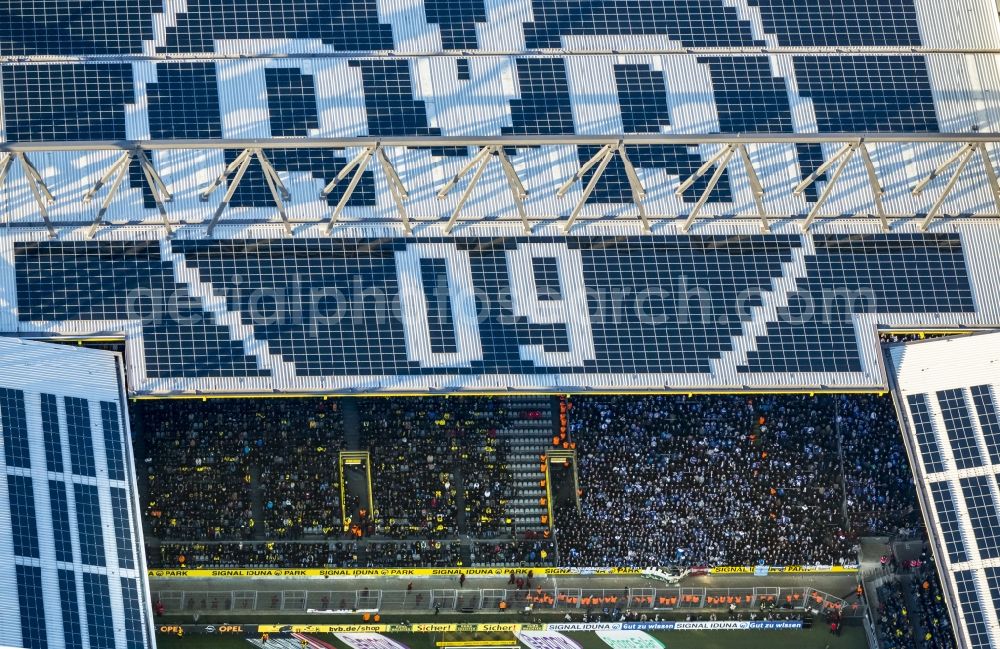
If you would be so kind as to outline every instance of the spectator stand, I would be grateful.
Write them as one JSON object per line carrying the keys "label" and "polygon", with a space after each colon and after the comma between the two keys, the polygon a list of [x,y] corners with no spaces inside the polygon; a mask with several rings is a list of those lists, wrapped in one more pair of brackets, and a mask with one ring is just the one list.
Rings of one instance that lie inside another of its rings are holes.
{"label": "spectator stand", "polygon": [[580,397],[569,402],[569,433],[578,448],[582,514],[569,509],[556,523],[560,563],[567,566],[632,565],[685,567],[695,565],[843,565],[854,561],[857,540],[845,531],[841,469],[833,427],[834,403],[829,397],[787,396],[712,396]]}
{"label": "spectator stand", "polygon": [[934,559],[924,541],[899,541],[891,544],[889,554],[883,557],[878,568],[867,572],[866,588],[870,596],[871,616],[874,621],[874,632],[881,649],[904,649],[908,647],[920,647],[924,649],[953,649],[957,646]]}
{"label": "spectator stand", "polygon": [[[506,425],[498,431],[498,438],[506,441],[509,451],[509,466],[516,494],[510,501],[508,514],[513,518],[516,532],[532,532],[536,537],[550,531],[552,519],[552,497],[548,472],[540,477],[538,468],[539,460],[566,439],[560,440],[558,432],[554,434],[553,405],[550,397],[518,397],[511,402],[512,413]],[[547,470],[547,466],[542,459],[543,468]]]}
{"label": "spectator stand", "polygon": [[[552,400],[546,397],[514,397],[494,399],[472,397],[454,398],[427,397],[359,401],[363,444],[370,450],[373,469],[373,491],[377,506],[373,534],[393,538],[455,538],[462,534],[477,540],[521,541],[542,537],[548,525],[547,500],[538,467],[553,438]],[[413,498],[399,499],[400,491],[413,494]]]}
{"label": "spectator stand", "polygon": [[336,457],[342,445],[342,421],[337,402],[316,398],[277,398],[246,400],[172,400],[135,402],[129,412],[145,439],[147,537],[154,546],[158,541],[196,542],[318,538],[340,535],[340,491]]}

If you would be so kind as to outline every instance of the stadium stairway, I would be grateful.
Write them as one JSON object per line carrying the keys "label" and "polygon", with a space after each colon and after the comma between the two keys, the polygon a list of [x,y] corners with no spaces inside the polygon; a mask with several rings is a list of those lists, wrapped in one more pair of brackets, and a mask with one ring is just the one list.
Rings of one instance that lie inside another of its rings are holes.
{"label": "stadium stairway", "polygon": [[356,451],[361,450],[360,437],[360,415],[356,398],[352,397],[346,397],[341,400],[344,437],[344,450],[351,451]]}
{"label": "stadium stairway", "polygon": [[540,471],[541,457],[551,448],[554,422],[558,418],[555,414],[554,401],[548,396],[532,397],[511,397],[507,404],[511,412],[507,426],[498,432],[498,437],[507,442],[508,454],[508,468],[512,475],[515,496],[508,502],[508,513],[514,520],[516,529],[519,534],[528,530],[541,531],[547,527],[542,521],[542,517],[548,514],[547,506],[543,504],[546,493],[541,485],[544,477]]}
{"label": "stadium stairway", "polygon": [[922,639],[927,631],[922,625],[919,613],[920,607],[917,601],[914,590],[914,576],[911,574],[903,574],[899,576],[906,607],[911,614],[907,616],[914,633],[914,638]]}
{"label": "stadium stairway", "polygon": [[[253,520],[263,522],[264,520],[264,496],[262,488],[260,467],[255,463],[249,467],[250,477],[250,502]],[[255,525],[252,531],[252,540],[258,540],[263,537],[262,533],[263,529],[261,525]]]}

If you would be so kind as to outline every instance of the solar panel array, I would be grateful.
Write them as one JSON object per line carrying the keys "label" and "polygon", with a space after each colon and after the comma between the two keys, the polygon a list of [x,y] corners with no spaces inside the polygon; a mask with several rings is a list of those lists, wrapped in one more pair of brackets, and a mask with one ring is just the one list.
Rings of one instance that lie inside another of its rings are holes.
{"label": "solar panel array", "polygon": [[[131,450],[125,438],[116,360],[111,353],[1,339],[0,347],[6,363],[0,374],[0,411],[6,452],[0,474],[0,493],[6,493],[0,516],[0,605],[5,622],[0,629],[0,645],[32,649],[86,646],[83,638],[89,638],[89,646],[128,649],[151,646],[152,632],[142,553],[141,523],[134,498],[135,480],[131,467]],[[62,462],[65,455],[74,458],[72,462]]]}
{"label": "solar panel array", "polygon": [[[555,389],[617,386],[634,389],[835,384],[874,387],[883,384],[878,360],[869,344],[874,324],[987,323],[997,317],[996,286],[976,270],[1000,236],[995,226],[980,225],[972,230],[938,234],[865,232],[856,228],[806,236],[791,228],[769,234],[743,234],[635,235],[624,229],[586,236],[538,233],[531,236],[369,236],[365,230],[331,237],[279,236],[207,239],[26,240],[18,235],[6,238],[10,300],[0,317],[18,330],[74,333],[127,332],[131,388],[137,392],[311,390]],[[69,459],[75,471],[93,472],[93,457],[71,445]],[[71,440],[87,438],[75,432],[75,406],[69,409]],[[956,431],[969,429],[969,413],[955,420]],[[971,450],[966,436],[954,442]],[[926,453],[939,453],[928,441]]]}
{"label": "solar panel array", "polygon": [[1000,376],[996,369],[1000,356],[1000,332],[895,345],[889,353],[889,369],[901,409],[901,418],[929,533],[943,578],[951,615],[962,647],[983,648],[1000,645],[1000,481],[1000,459],[996,452],[997,393],[1000,388]]}
{"label": "solar panel array", "polygon": [[[737,7],[723,0],[687,0],[683,2],[512,0],[488,3],[479,0],[292,0],[199,0],[178,5],[151,0],[114,0],[88,12],[68,0],[0,3],[0,56],[25,57],[0,64],[1,139],[11,141],[353,136],[515,135],[693,133],[981,132],[998,130],[1000,82],[988,56],[918,53],[917,47],[986,47],[1000,43],[994,13],[974,0],[943,6],[911,0],[838,0],[805,6],[790,0],[749,0]],[[706,183],[704,179],[676,198],[673,190],[718,147],[653,146],[628,151],[647,189],[650,213],[674,215],[687,213]],[[565,201],[554,198],[554,189],[598,148],[593,146],[511,149],[514,165],[528,186],[527,211],[536,218],[567,214],[581,190],[576,186]],[[816,199],[824,180],[796,198],[787,191],[835,152],[833,145],[765,145],[751,151],[776,212],[803,213]],[[308,221],[323,219],[340,194],[321,199],[317,193],[357,151],[276,151],[272,161],[291,191],[290,216]],[[416,218],[439,218],[449,213],[458,197],[437,202],[434,191],[473,153],[468,147],[439,147],[390,151],[412,193],[408,209]],[[158,152],[152,157],[176,195],[170,213],[187,222],[204,222],[215,210],[197,195],[236,153]],[[933,198],[913,198],[907,188],[953,151],[946,146],[873,146],[890,213],[925,212]],[[112,154],[38,154],[37,163],[53,186],[82,191],[114,159]],[[616,159],[591,196],[583,214],[587,218],[634,213],[623,164]],[[344,211],[344,219],[396,218],[382,169],[371,169]],[[470,217],[517,218],[501,169],[490,169],[464,210]],[[233,218],[270,219],[276,216],[263,173],[254,162],[232,202]],[[160,218],[136,164],[123,197],[107,215],[115,222],[153,222]],[[723,215],[753,211],[753,197],[744,171],[724,173],[709,210]],[[863,166],[856,160],[828,205],[832,214],[871,210]],[[948,213],[964,214],[994,210],[988,190],[964,178],[944,206]],[[4,192],[14,223],[39,222],[27,182],[15,173]],[[51,209],[53,219],[69,224],[92,218],[98,206],[65,199]],[[725,48],[802,47],[800,52],[774,55],[725,52]],[[952,14],[980,20],[981,30],[949,29]],[[841,53],[808,48],[881,47],[881,53]],[[724,48],[716,52],[677,54],[678,48]],[[621,56],[582,53],[614,50]]]}

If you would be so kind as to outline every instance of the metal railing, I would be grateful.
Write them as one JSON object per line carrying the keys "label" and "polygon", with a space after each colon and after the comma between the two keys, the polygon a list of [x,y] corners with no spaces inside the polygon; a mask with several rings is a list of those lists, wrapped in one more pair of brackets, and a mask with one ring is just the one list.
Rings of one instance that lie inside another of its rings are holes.
{"label": "metal railing", "polygon": [[342,182],[348,183],[325,223],[325,232],[330,233],[373,160],[380,167],[404,231],[412,233],[412,222],[405,203],[411,197],[405,178],[393,164],[393,152],[402,148],[473,147],[475,153],[435,194],[443,199],[469,176],[461,195],[445,223],[444,230],[450,234],[489,162],[496,158],[525,232],[532,232],[524,202],[529,192],[507,154],[508,149],[547,146],[590,146],[598,150],[556,189],[555,196],[562,197],[577,183],[583,183],[579,199],[561,225],[569,233],[611,162],[617,158],[625,172],[637,220],[648,233],[654,219],[643,204],[648,194],[627,152],[650,146],[719,146],[700,167],[680,183],[674,194],[680,195],[707,176],[700,195],[686,215],[674,214],[655,218],[684,219],[680,229],[686,233],[698,219],[728,166],[738,160],[753,193],[753,213],[745,215],[759,220],[762,231],[769,231],[772,219],[789,217],[788,213],[776,214],[768,210],[767,195],[751,154],[754,147],[777,144],[836,144],[840,147],[808,176],[786,189],[791,196],[800,197],[812,185],[825,178],[825,184],[800,223],[804,232],[817,220],[851,160],[859,160],[870,192],[871,212],[888,229],[890,215],[883,204],[885,188],[873,159],[876,144],[936,144],[955,147],[950,157],[934,157],[935,168],[910,187],[911,193],[919,197],[934,179],[947,175],[947,181],[920,221],[922,231],[941,213],[945,202],[971,160],[978,157],[996,212],[1000,216],[1000,185],[990,151],[1000,140],[1000,133],[793,133],[785,134],[672,134],[467,137],[463,136],[222,139],[59,142],[0,142],[0,187],[15,165],[20,168],[40,215],[51,236],[57,235],[47,209],[57,198],[29,157],[46,152],[122,152],[80,198],[88,203],[107,185],[105,196],[87,234],[95,235],[133,162],[137,163],[168,235],[174,226],[165,207],[172,199],[171,191],[154,166],[152,152],[190,150],[206,151],[221,150],[240,151],[199,195],[205,202],[225,183],[226,189],[204,231],[211,237],[254,159],[258,163],[278,216],[288,232],[293,231],[285,204],[292,196],[267,156],[274,149],[350,149],[359,151],[320,192],[325,199]]}
{"label": "metal railing", "polygon": [[797,611],[839,609],[845,616],[860,617],[865,612],[863,607],[810,587],[768,587],[722,588],[671,587],[666,588],[591,589],[581,588],[537,589],[530,590],[490,589],[381,590],[377,589],[344,590],[248,590],[214,591],[152,590],[153,601],[160,600],[169,612],[211,612],[215,611],[345,613],[368,611],[464,611],[496,612],[503,601],[514,611],[530,605],[533,610],[589,611],[608,614],[614,611],[656,611],[714,609],[756,610],[766,607]]}

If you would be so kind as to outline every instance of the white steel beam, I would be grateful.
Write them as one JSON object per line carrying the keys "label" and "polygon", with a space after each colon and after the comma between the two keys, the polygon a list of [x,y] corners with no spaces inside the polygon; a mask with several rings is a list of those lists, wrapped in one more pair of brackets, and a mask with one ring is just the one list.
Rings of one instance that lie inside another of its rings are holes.
{"label": "white steel beam", "polygon": [[858,148],[863,161],[867,176],[873,195],[873,199],[876,209],[876,213],[879,218],[884,232],[890,229],[883,202],[884,188],[879,181],[875,167],[866,144],[861,142]]}
{"label": "white steel beam", "polygon": [[758,215],[761,221],[761,232],[770,232],[770,227],[764,204],[764,190],[757,173],[753,165],[745,144],[739,144],[738,149],[747,174]]}
{"label": "white steel beam", "polygon": [[[682,232],[688,232],[719,181],[728,164],[737,148],[737,145],[730,144],[725,146],[719,158],[712,158],[718,161],[716,169],[710,178],[704,190],[681,227]],[[704,164],[689,180],[691,184],[697,180],[696,176],[704,175],[707,168]]]}
{"label": "white steel beam", "polygon": [[324,190],[324,196],[330,193],[338,180],[352,169],[355,169],[354,175],[334,209],[324,230],[326,234],[330,234],[342,211],[346,206],[355,189],[360,182],[367,167],[378,146],[368,147],[345,167],[338,176]]}
{"label": "white steel beam", "polygon": [[[459,216],[460,212],[489,163],[494,147],[490,146],[485,148],[476,157],[480,161],[465,190],[461,196],[444,228],[445,234],[450,234]],[[443,198],[440,194],[438,198]]]}
{"label": "white steel beam", "polygon": [[954,188],[962,172],[975,151],[976,147],[970,144],[962,148],[963,152],[942,193],[932,206],[918,228],[922,231],[926,231],[933,220],[937,215],[948,196]]}
{"label": "white steel beam", "polygon": [[[802,224],[801,228],[803,232],[807,232],[811,225],[818,216],[823,206],[831,194],[834,187],[856,151],[861,145],[860,143],[851,143],[846,145],[838,154],[824,165],[839,160],[839,164],[833,174],[827,182],[823,190]],[[813,175],[809,177],[814,180]]]}
{"label": "white steel beam", "polygon": [[16,151],[15,155],[23,172],[50,237],[56,237],[56,232],[48,214],[47,204],[55,201],[54,197],[48,188],[41,175],[27,157],[26,153]]}
{"label": "white steel beam", "polygon": [[388,182],[390,193],[394,201],[406,234],[411,234],[412,229],[408,214],[405,209],[404,201],[410,198],[405,186],[392,163],[387,156],[383,147],[376,147],[376,156],[382,168]]}
{"label": "white steel beam", "polygon": [[[572,227],[597,184],[615,154],[616,149],[609,145],[602,148],[599,154],[603,153],[598,166],[584,190],[578,202],[563,227],[563,231],[567,234]],[[586,163],[587,170],[596,163],[597,156]],[[573,178],[582,177],[584,169],[582,166],[581,169]]]}
{"label": "white steel beam", "polygon": [[112,166],[109,170],[84,196],[83,202],[88,203],[96,191],[113,175],[114,179],[96,216],[86,233],[86,238],[92,238],[102,222],[104,215],[109,208],[112,200],[116,194],[123,179],[127,176],[133,156],[132,152],[125,152]]}
{"label": "white steel beam", "polygon": [[633,201],[637,208],[638,215],[643,227],[643,231],[647,233],[651,231],[651,225],[648,218],[642,201],[646,196],[646,192],[631,161],[626,152],[624,145],[619,145],[617,152],[621,159],[629,182]]}

